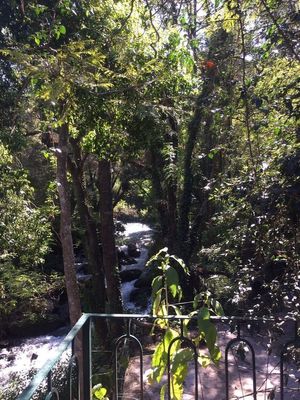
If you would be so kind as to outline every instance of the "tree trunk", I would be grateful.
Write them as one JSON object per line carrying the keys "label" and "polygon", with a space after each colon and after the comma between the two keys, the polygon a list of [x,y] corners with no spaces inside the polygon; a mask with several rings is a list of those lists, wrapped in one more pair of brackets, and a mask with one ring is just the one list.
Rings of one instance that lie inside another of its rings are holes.
{"label": "tree trunk", "polygon": [[106,290],[108,299],[108,312],[113,313],[122,313],[123,309],[120,288],[120,282],[116,249],[113,215],[112,200],[111,173],[111,166],[109,161],[105,160],[100,160],[98,166],[98,185],[100,193],[100,199],[99,203],[100,209],[101,231],[101,235],[103,259],[103,264],[106,280],[107,287]]}
{"label": "tree trunk", "polygon": [[[88,272],[94,277],[91,281],[91,295],[89,298],[90,312],[99,313],[105,313],[106,298],[105,285],[105,281],[103,269],[102,256],[98,240],[96,224],[92,217],[87,204],[85,187],[83,173],[83,163],[81,150],[76,140],[70,139],[74,155],[74,161],[70,160],[68,164],[72,177],[74,192],[81,224],[84,230],[84,236],[83,240],[85,253],[88,261]],[[97,319],[96,324],[97,336],[100,344],[103,344],[107,336],[107,330],[106,321],[103,319]]]}
{"label": "tree trunk", "polygon": [[60,217],[60,237],[62,246],[65,280],[68,299],[69,311],[71,325],[73,326],[81,316],[81,308],[79,290],[76,277],[75,268],[75,262],[71,226],[71,211],[70,200],[67,177],[67,154],[68,132],[68,127],[66,123],[59,129],[59,147],[56,152],[57,156],[57,178],[58,192],[61,212]]}
{"label": "tree trunk", "polygon": [[[62,246],[64,270],[64,274],[68,301],[70,322],[73,327],[81,315],[81,310],[80,295],[75,272],[75,261],[71,226],[72,222],[70,199],[67,177],[67,168],[68,126],[65,122],[59,129],[59,145],[56,152],[57,158],[57,182],[60,207],[60,238]],[[83,382],[83,364],[82,341],[81,335],[79,335],[75,343],[75,349],[79,362],[79,371],[80,381]]]}

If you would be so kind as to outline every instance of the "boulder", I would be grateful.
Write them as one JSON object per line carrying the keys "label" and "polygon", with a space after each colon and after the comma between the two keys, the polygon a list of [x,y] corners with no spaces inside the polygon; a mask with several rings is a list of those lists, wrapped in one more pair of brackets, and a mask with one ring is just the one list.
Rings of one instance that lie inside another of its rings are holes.
{"label": "boulder", "polygon": [[122,283],[124,282],[128,282],[133,280],[139,278],[140,274],[141,276],[142,271],[138,269],[131,269],[129,270],[125,270],[120,272],[120,278]]}
{"label": "boulder", "polygon": [[9,346],[9,340],[1,340],[0,343],[0,348],[5,348]]}
{"label": "boulder", "polygon": [[120,264],[123,265],[132,265],[137,264],[137,262],[135,258],[131,257],[126,257],[126,259],[124,259],[124,261]]}
{"label": "boulder", "polygon": [[136,306],[140,308],[145,309],[148,305],[149,298],[151,294],[151,290],[150,288],[144,289],[146,288],[137,288],[139,289],[134,289],[130,294],[130,299],[129,297],[130,302],[133,302]]}
{"label": "boulder", "polygon": [[32,353],[31,357],[31,361],[36,360],[38,358],[38,354],[34,353]]}
{"label": "boulder", "polygon": [[118,248],[117,250],[119,266],[126,265],[132,265],[137,263],[137,262],[134,257],[128,255],[126,251],[122,248]]}
{"label": "boulder", "polygon": [[145,268],[142,272],[138,280],[135,282],[134,286],[137,288],[151,288],[152,280],[157,276],[158,272],[158,270],[157,269],[149,268]]}
{"label": "boulder", "polygon": [[137,243],[130,242],[132,243],[128,243],[127,248],[127,253],[129,257],[137,258],[140,257],[141,253],[136,244]]}
{"label": "boulder", "polygon": [[16,354],[12,353],[10,353],[7,357],[7,361],[14,361],[16,358]]}

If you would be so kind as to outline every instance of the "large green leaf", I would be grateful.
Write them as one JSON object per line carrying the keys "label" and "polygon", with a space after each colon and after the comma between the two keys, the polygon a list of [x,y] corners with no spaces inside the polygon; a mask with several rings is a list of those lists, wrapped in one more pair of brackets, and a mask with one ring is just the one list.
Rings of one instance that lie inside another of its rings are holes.
{"label": "large green leaf", "polygon": [[185,349],[179,349],[173,356],[172,364],[171,369],[171,373],[174,374],[179,375],[178,371],[183,371],[182,367],[189,362],[193,360],[194,353],[192,349],[188,348],[183,348]]}
{"label": "large green leaf", "polygon": [[183,391],[183,387],[182,383],[175,374],[171,378],[171,388],[170,386],[171,398],[173,400],[181,400],[182,398]]}
{"label": "large green leaf", "polygon": [[219,301],[215,300],[216,299],[211,299],[211,306],[213,310],[216,314],[216,315],[220,316],[224,316],[224,311],[222,306]]}
{"label": "large green leaf", "polygon": [[172,259],[178,264],[179,264],[186,274],[189,275],[189,271],[187,267],[182,259],[174,255],[170,255],[170,259]]}
{"label": "large green leaf", "polygon": [[166,282],[167,286],[171,293],[174,298],[175,298],[178,292],[179,278],[177,272],[174,268],[169,265],[168,265],[166,269],[165,275],[166,277]]}
{"label": "large green leaf", "polygon": [[209,320],[210,316],[210,313],[208,308],[206,307],[202,307],[198,312],[198,321],[201,320]]}
{"label": "large green leaf", "polygon": [[156,293],[152,305],[152,313],[155,315],[159,315],[159,313],[161,305],[161,300],[162,290],[164,289],[159,289]]}
{"label": "large green leaf", "polygon": [[163,281],[163,277],[162,276],[158,276],[154,278],[152,282],[152,296],[155,297],[159,289],[161,289]]}
{"label": "large green leaf", "polygon": [[[172,328],[168,328],[164,336],[163,340],[156,348],[152,358],[153,378],[158,382],[160,382],[163,375],[167,367],[167,361],[168,351],[171,341],[175,338],[179,336],[178,332]],[[170,349],[170,357],[177,351],[180,344],[177,340]]]}

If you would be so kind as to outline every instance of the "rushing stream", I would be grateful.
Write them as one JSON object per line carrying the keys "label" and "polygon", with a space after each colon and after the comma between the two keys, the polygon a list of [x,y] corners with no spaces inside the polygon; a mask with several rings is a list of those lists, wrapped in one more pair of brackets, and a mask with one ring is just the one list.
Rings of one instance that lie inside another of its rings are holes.
{"label": "rushing stream", "polygon": [[[67,332],[68,328],[64,327],[50,334],[21,340],[18,341],[17,345],[0,349],[0,400],[9,386],[14,380],[18,385],[18,381],[22,381],[29,372],[40,368],[56,349],[63,337]],[[126,223],[124,226],[125,230],[123,234],[125,244],[120,248],[126,256],[128,251],[128,244],[132,244],[135,246],[139,256],[134,258],[134,263],[121,266],[121,271],[143,269],[148,257],[148,251],[147,246],[151,242],[152,236],[151,228],[147,225],[139,223]],[[122,295],[125,311],[132,312],[136,311],[141,312],[130,299],[130,294],[134,288],[135,279],[131,281],[122,283]],[[6,396],[5,399],[14,400]],[[145,308],[144,312],[149,311]]]}
{"label": "rushing stream", "polygon": [[[147,247],[152,239],[152,232],[151,228],[147,225],[139,223],[129,223],[125,225],[125,230],[124,235],[128,242],[132,242],[137,243],[140,252],[140,256],[136,259],[136,263],[122,266],[120,271],[131,270],[137,270],[135,269],[143,270],[147,261],[148,257],[148,251]],[[134,286],[136,279],[128,282],[122,283],[121,288],[124,307],[126,311],[139,311],[134,303],[130,301],[130,293],[134,290]],[[145,313],[149,310],[145,308],[144,313]],[[122,246],[126,248],[126,245]]]}

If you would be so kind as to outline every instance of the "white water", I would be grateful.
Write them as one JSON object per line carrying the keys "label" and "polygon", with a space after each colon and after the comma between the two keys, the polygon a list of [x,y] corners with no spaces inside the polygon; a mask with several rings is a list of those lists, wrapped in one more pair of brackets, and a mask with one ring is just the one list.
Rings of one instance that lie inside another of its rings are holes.
{"label": "white water", "polygon": [[[125,236],[127,242],[132,242],[136,243],[141,253],[139,258],[136,259],[137,263],[131,265],[121,266],[122,271],[125,270],[137,269],[142,270],[144,268],[148,258],[148,250],[146,246],[150,244],[152,240],[152,232],[151,228],[147,225],[139,223],[129,223],[125,225],[124,237]],[[130,302],[130,293],[135,289],[134,285],[137,280],[133,280],[133,281],[122,283],[121,286],[122,297],[125,311],[132,312],[139,312],[148,313],[150,304],[147,309],[141,310],[132,302]],[[126,251],[126,245],[122,249]]]}
{"label": "white water", "polygon": [[124,230],[125,237],[131,238],[134,236],[143,234],[147,232],[149,233],[152,231],[151,228],[147,225],[140,223],[126,223],[128,224],[124,224],[125,230],[125,232]]}
{"label": "white water", "polygon": [[[135,289],[134,285],[136,281],[136,279],[129,282],[125,282],[121,284],[121,290],[124,308],[125,308],[125,313],[126,311],[131,312],[136,312],[140,313],[142,311],[132,302],[130,302],[130,296],[131,292]],[[122,270],[140,269],[141,270],[143,269],[146,263],[148,256],[148,251],[146,248],[142,248],[140,249],[141,253],[140,257],[137,259],[137,263],[135,264],[130,265],[122,266]],[[148,308],[145,310],[143,310],[143,313],[147,313],[149,311]]]}
{"label": "white water", "polygon": [[3,389],[9,382],[14,375],[18,373],[24,374],[33,369],[37,370],[42,367],[47,360],[54,354],[55,350],[60,343],[64,334],[66,334],[66,329],[57,331],[57,335],[45,335],[33,338],[29,338],[22,340],[18,346],[2,349],[0,352],[0,383]]}
{"label": "white water", "polygon": [[[60,329],[55,335],[51,334],[22,340],[18,346],[0,349],[0,400],[2,400],[1,394],[1,390],[5,391],[16,375],[20,375],[25,385],[25,375],[33,369],[39,369],[53,354],[66,333],[64,328],[62,333]],[[126,242],[131,243],[136,243],[141,253],[140,257],[136,259],[137,263],[130,265],[122,266],[122,270],[139,269],[143,269],[147,260],[148,255],[148,251],[146,247],[151,241],[152,236],[152,232],[150,227],[144,224],[138,223],[128,223],[124,225],[125,229],[124,234]],[[139,311],[133,303],[129,302],[129,296],[134,287],[135,281],[127,282],[122,284],[122,295],[124,306],[126,311]],[[5,398],[13,400],[8,397]],[[126,246],[122,249],[125,250]]]}

